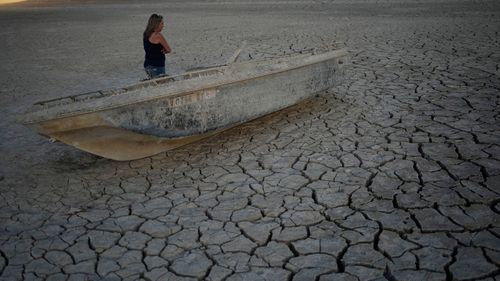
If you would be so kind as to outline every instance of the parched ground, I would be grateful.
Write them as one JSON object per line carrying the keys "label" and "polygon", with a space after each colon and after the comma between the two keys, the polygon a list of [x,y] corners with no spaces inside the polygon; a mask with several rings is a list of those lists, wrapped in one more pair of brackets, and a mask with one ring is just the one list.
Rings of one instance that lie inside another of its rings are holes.
{"label": "parched ground", "polygon": [[[0,141],[0,280],[358,280],[447,280],[500,281],[500,3],[496,1],[311,1],[147,2],[129,0],[100,2],[47,1],[0,7]],[[15,122],[15,117],[35,101],[133,83],[143,77],[140,35],[148,16],[152,11],[166,15],[166,35],[174,50],[168,61],[172,74],[195,66],[222,64],[245,39],[248,43],[241,60],[277,56],[311,49],[345,47],[351,52],[344,83],[298,105],[238,127],[204,141],[138,161],[116,162],[99,158],[59,143],[51,143]]]}

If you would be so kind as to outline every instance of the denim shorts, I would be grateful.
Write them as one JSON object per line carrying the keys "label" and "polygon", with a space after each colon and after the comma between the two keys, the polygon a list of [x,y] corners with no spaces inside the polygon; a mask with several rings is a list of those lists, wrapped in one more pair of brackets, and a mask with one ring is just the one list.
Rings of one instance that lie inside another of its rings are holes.
{"label": "denim shorts", "polygon": [[155,78],[160,76],[165,75],[165,67],[150,66],[146,66],[145,69],[145,71],[149,79]]}

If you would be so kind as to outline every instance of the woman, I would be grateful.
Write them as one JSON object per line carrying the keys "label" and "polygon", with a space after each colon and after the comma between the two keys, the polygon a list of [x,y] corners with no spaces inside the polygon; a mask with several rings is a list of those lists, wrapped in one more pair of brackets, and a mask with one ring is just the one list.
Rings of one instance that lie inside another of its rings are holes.
{"label": "woman", "polygon": [[143,34],[143,44],[145,52],[145,56],[144,67],[147,74],[150,79],[160,76],[165,74],[165,54],[171,53],[171,49],[169,45],[164,37],[161,33],[164,26],[163,18],[161,15],[153,14],[149,18],[147,26]]}

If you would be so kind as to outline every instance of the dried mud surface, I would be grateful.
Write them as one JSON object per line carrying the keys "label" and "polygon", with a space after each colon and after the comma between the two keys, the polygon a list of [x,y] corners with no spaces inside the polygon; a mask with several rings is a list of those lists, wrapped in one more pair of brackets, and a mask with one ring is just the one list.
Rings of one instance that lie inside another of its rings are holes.
{"label": "dried mud surface", "polygon": [[[500,70],[500,3],[496,1],[366,1],[232,1],[220,2],[58,1],[38,1],[0,7],[0,116],[0,280],[401,280],[500,280]],[[166,35],[175,52],[167,59],[172,74],[198,66],[222,64],[245,39],[248,47],[242,54],[240,60],[273,57],[312,49],[346,47],[352,56],[343,83],[305,102],[180,149],[132,162],[112,162],[42,138],[15,122],[16,116],[36,101],[131,84],[145,77],[142,68],[141,33],[147,18],[154,11],[166,17]]]}

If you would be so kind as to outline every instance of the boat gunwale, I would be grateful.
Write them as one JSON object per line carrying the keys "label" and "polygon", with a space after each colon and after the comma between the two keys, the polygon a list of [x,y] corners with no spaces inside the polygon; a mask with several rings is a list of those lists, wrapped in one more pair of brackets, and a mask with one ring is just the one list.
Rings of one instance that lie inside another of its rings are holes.
{"label": "boat gunwale", "polygon": [[[33,112],[22,114],[19,120],[22,124],[27,125],[68,118],[80,115],[115,109],[121,107],[133,104],[138,104],[166,98],[173,98],[216,87],[233,84],[255,79],[261,77],[280,73],[309,66],[321,62],[348,56],[348,51],[343,48],[319,54],[302,54],[295,56],[286,57],[285,62],[296,58],[303,59],[310,59],[310,61],[303,61],[296,65],[289,66],[275,70],[266,71],[243,78],[232,75],[232,79],[225,80],[214,83],[205,83],[201,85],[195,85],[191,88],[187,85],[182,85],[181,89],[173,89],[174,91],[164,94],[140,98],[139,96],[134,102],[127,101],[123,103],[118,103],[114,105],[103,106],[100,108],[93,108],[89,104],[85,109],[78,111],[70,111],[63,113],[56,117],[46,116],[42,114],[52,109],[56,112],[51,115],[58,114],[56,110],[69,104],[56,105],[52,108],[48,108]],[[217,69],[225,69],[231,67],[237,67],[241,65],[258,64],[266,62],[270,63],[279,61],[285,59],[281,56],[280,58],[256,60],[235,63],[228,65],[216,66],[201,70],[196,70],[195,74]],[[119,91],[131,87],[138,87],[141,85],[151,83],[152,85],[117,93],[104,96],[97,98],[114,98],[119,95],[130,94],[134,92],[163,84],[163,83],[158,84],[154,81],[145,81],[121,88],[110,89],[109,91]],[[156,79],[171,79],[175,77],[185,76],[193,73],[191,72],[187,72],[176,75],[158,78]],[[72,102],[86,104],[95,100],[81,100]],[[186,83],[190,80],[173,80],[173,82],[182,82]],[[68,96],[44,102],[54,101],[60,99],[69,98],[73,96]],[[100,91],[94,91],[86,94],[102,92]],[[209,77],[207,76],[197,76],[200,77]],[[84,95],[80,94],[73,97]]]}

